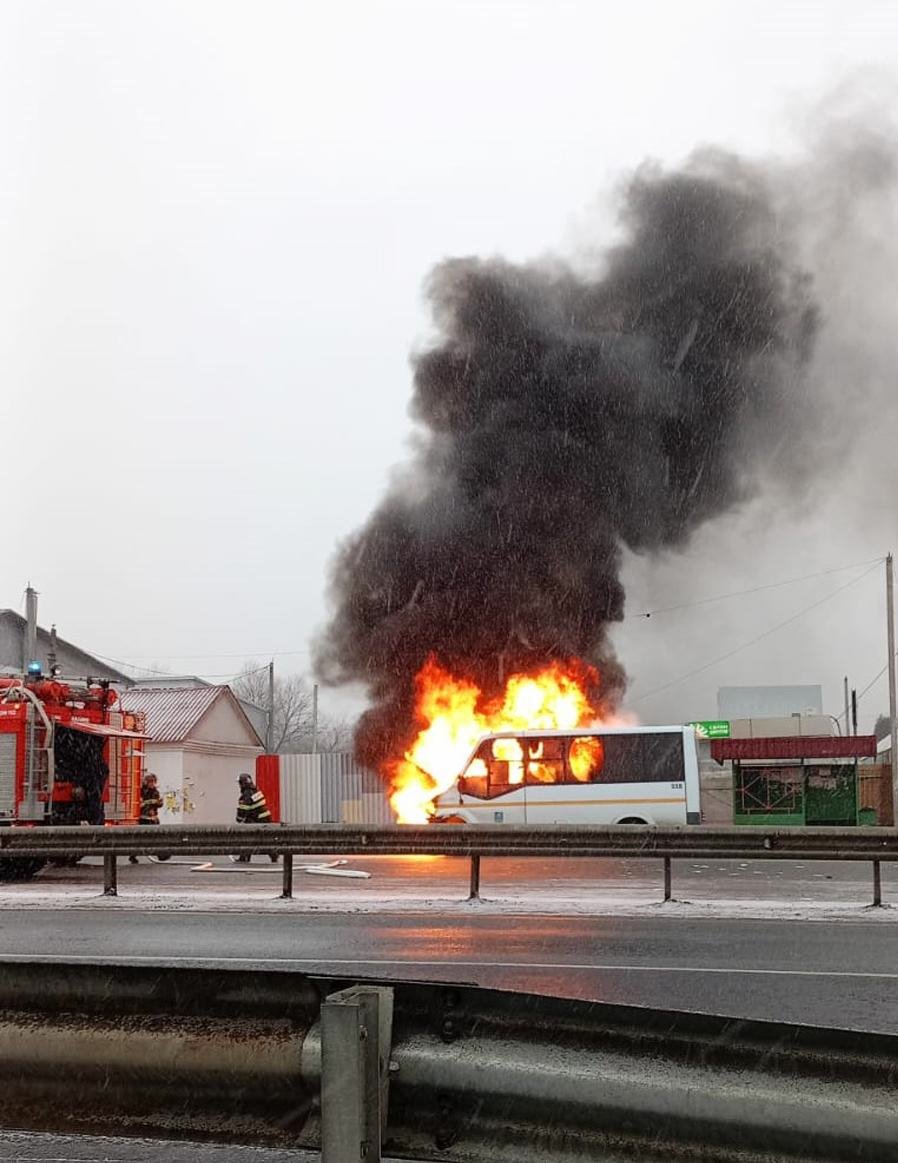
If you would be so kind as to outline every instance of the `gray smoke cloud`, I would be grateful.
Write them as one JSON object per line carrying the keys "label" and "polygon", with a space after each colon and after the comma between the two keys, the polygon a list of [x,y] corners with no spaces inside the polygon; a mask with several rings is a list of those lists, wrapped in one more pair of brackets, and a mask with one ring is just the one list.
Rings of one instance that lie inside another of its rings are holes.
{"label": "gray smoke cloud", "polygon": [[[625,552],[623,576],[630,596],[626,622],[614,630],[614,640],[634,679],[627,693],[627,705],[652,721],[674,722],[716,715],[716,687],[729,683],[823,682],[829,711],[840,711],[842,675],[847,671],[861,688],[881,668],[879,581],[878,574],[771,637],[707,670],[705,664],[838,589],[848,575],[693,609],[693,600],[884,555],[895,544],[898,459],[894,455],[898,418],[894,371],[898,357],[898,301],[891,292],[898,270],[898,141],[893,118],[897,85],[863,77],[834,90],[822,101],[797,107],[793,121],[796,145],[787,153],[760,166],[774,210],[799,266],[807,273],[817,309],[817,333],[794,402],[799,414],[780,440],[772,433],[762,472],[742,502],[696,532],[682,551],[639,556]],[[683,611],[646,621],[639,611],[686,602]],[[874,690],[861,706],[872,727],[878,693]]]}
{"label": "gray smoke cloud", "polygon": [[[372,701],[356,736],[360,760],[378,766],[397,755],[412,736],[412,678],[430,655],[493,695],[507,676],[554,660],[583,659],[598,665],[601,685],[594,697],[614,705],[625,691],[626,677],[609,640],[609,629],[623,617],[622,547],[648,555],[684,547],[697,528],[753,498],[772,482],[794,481],[815,473],[814,436],[829,417],[817,378],[808,374],[823,320],[811,269],[820,270],[822,208],[815,208],[816,233],[808,230],[808,191],[795,170],[755,165],[720,151],[704,150],[677,171],[645,165],[621,191],[621,240],[590,270],[547,262],[524,265],[472,258],[445,261],[432,272],[427,287],[436,329],[434,345],[414,357],[412,414],[421,428],[414,459],[361,529],[340,548],[330,581],[334,615],[317,646],[317,669],[326,682],[364,682]],[[870,170],[865,185],[886,180],[869,151],[855,143]],[[822,175],[831,165],[820,157],[812,163]]]}

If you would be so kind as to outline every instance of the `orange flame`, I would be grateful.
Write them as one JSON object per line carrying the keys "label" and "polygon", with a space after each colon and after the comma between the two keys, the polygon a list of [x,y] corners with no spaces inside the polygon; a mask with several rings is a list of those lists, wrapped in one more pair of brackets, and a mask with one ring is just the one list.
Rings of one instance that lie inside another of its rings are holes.
{"label": "orange flame", "polygon": [[593,736],[574,739],[571,743],[569,754],[569,764],[571,772],[576,780],[580,782],[588,782],[592,774],[601,768],[604,762],[604,746],[602,740]]}
{"label": "orange flame", "polygon": [[[480,689],[470,680],[455,677],[431,657],[416,677],[416,718],[420,730],[411,748],[386,771],[392,786],[391,803],[400,823],[426,823],[434,811],[433,801],[453,785],[480,738],[490,731],[537,729],[571,729],[594,724],[597,716],[587,691],[598,687],[598,675],[594,668],[580,662],[554,663],[531,675],[517,674],[510,677],[500,698],[484,704]],[[502,757],[509,760],[510,783],[523,782],[524,768],[520,745],[513,739],[501,745],[508,750]],[[601,762],[601,743],[595,751],[582,750],[583,779]]]}

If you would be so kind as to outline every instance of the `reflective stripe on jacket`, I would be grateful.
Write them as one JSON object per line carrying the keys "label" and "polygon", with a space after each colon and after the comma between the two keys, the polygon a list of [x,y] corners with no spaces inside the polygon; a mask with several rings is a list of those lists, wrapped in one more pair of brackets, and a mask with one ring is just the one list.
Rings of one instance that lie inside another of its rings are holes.
{"label": "reflective stripe on jacket", "polygon": [[145,824],[150,823],[159,824],[158,814],[159,810],[164,805],[158,789],[145,785],[141,789],[141,798],[139,822]]}
{"label": "reflective stripe on jacket", "polygon": [[237,823],[272,823],[272,818],[265,797],[258,788],[252,787],[242,792],[238,801],[237,818]]}

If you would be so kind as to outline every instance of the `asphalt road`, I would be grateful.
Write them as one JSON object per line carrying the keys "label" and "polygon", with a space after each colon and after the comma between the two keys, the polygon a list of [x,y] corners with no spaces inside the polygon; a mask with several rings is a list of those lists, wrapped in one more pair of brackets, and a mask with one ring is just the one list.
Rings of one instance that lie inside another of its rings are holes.
{"label": "asphalt road", "polygon": [[[370,873],[370,879],[355,880],[297,875],[296,894],[309,905],[306,911],[271,911],[280,871],[261,858],[247,868],[217,858],[209,871],[193,871],[198,862],[120,864],[120,898],[110,907],[79,904],[100,890],[103,869],[91,861],[72,869],[47,868],[32,884],[4,885],[0,914],[0,958],[107,961],[186,966],[198,964],[299,971],[343,977],[448,981],[622,1003],[887,1032],[898,1031],[898,911],[866,919],[862,907],[869,899],[869,865],[802,862],[674,862],[674,894],[682,900],[739,902],[740,916],[670,916],[647,905],[642,915],[587,915],[595,899],[660,899],[661,877],[658,861],[484,860],[483,893],[495,901],[533,901],[541,915],[504,914],[499,906],[445,909],[440,902],[461,900],[467,893],[468,863],[448,858],[381,858],[351,859],[348,867]],[[252,1158],[260,1163],[302,1163],[310,1157],[274,1149],[240,1150],[215,1146],[0,1132],[0,1158],[35,1163],[67,1163],[144,1161],[214,1163]],[[853,907],[837,920],[757,919],[748,914],[764,900],[787,905],[828,901]],[[898,868],[883,866],[884,895],[898,903]],[[334,900],[358,900],[359,912],[309,911],[333,906]],[[140,899],[171,900],[163,911],[141,909]],[[579,904],[586,912],[550,916],[552,907]],[[68,900],[66,907],[42,907],[48,893]],[[206,901],[183,912],[178,901]],[[390,912],[389,897],[403,903]]]}
{"label": "asphalt road", "polygon": [[143,964],[178,965],[210,964],[377,978],[447,981],[554,994],[603,1001],[891,1032],[898,1030],[898,929],[883,921],[801,922],[643,917],[451,916],[369,913],[358,914],[167,912],[29,909],[0,911],[0,954],[3,958],[113,960]]}

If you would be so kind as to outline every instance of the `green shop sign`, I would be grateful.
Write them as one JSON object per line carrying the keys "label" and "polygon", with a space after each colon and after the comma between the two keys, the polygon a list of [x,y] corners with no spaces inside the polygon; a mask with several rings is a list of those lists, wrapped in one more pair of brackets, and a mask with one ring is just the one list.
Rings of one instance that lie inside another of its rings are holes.
{"label": "green shop sign", "polygon": [[687,725],[694,729],[698,738],[703,739],[717,739],[730,737],[730,721],[718,720],[716,721],[701,721],[693,722]]}

